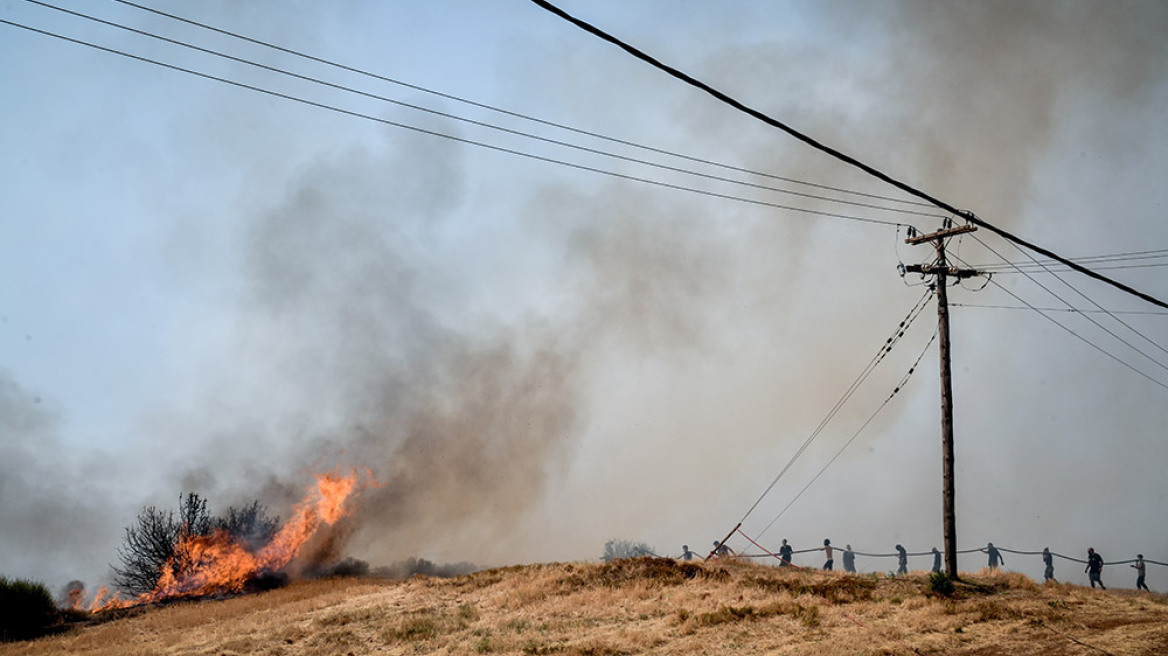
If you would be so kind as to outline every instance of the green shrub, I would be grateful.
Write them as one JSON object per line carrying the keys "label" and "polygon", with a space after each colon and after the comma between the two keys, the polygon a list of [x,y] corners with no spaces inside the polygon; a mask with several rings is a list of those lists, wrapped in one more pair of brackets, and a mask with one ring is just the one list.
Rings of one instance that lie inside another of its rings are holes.
{"label": "green shrub", "polygon": [[51,594],[43,584],[19,579],[9,579],[0,575],[0,641],[21,640],[36,637],[45,634],[56,621],[58,613]]}
{"label": "green shrub", "polygon": [[930,590],[934,593],[938,595],[947,597],[952,595],[955,590],[955,586],[953,580],[946,572],[938,571],[930,574]]}

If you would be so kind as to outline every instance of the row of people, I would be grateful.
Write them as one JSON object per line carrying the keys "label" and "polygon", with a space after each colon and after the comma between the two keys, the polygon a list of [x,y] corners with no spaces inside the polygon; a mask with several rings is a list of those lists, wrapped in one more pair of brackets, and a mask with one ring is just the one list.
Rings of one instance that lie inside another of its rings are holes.
{"label": "row of people", "polygon": [[[1100,554],[1091,547],[1087,551],[1086,569],[1092,589],[1098,584],[1101,589],[1106,589],[1101,579],[1104,562]],[[999,550],[990,541],[985,548],[978,550],[988,555],[988,567],[993,570],[1005,564],[1004,558]],[[1143,554],[1138,554],[1134,564],[1129,565],[1137,571],[1137,589],[1150,590],[1146,584],[1146,567]],[[823,546],[809,551],[822,551],[825,555],[824,570],[830,571],[834,569],[834,550],[829,539],[824,539]],[[778,553],[781,567],[792,566],[793,547],[783,538]],[[1048,548],[1044,548],[1041,555],[1044,563],[1044,581],[1054,581],[1053,555]],[[849,543],[842,552],[843,567],[846,572],[855,573],[855,553]],[[907,573],[908,553],[902,545],[897,544],[895,548],[898,561],[898,575]],[[725,557],[737,555],[730,547],[718,541],[714,541],[712,554],[716,557]],[[940,572],[942,568],[942,554],[937,548],[933,547],[931,551],[933,558],[932,572]],[[683,544],[682,560],[690,560],[698,556]]]}
{"label": "row of people", "polygon": [[[1106,589],[1101,579],[1104,563],[1102,556],[1090,546],[1087,551],[1086,567],[1084,572],[1088,574],[1092,589],[1098,584],[1100,589]],[[1146,565],[1143,554],[1137,554],[1136,561],[1129,566],[1137,570],[1137,579],[1136,584],[1137,590],[1150,590],[1146,584]],[[1053,554],[1045,546],[1041,554],[1044,565],[1044,581],[1054,581],[1054,573]],[[989,561],[988,566],[992,569],[1005,564],[999,550],[990,541],[985,549],[979,551],[988,554]],[[933,571],[938,571],[936,563]]]}

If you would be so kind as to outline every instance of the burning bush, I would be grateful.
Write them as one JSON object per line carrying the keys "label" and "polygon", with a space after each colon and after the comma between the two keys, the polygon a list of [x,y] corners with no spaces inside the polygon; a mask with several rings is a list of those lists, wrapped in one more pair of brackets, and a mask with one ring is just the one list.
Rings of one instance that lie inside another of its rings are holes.
{"label": "burning bush", "polygon": [[55,622],[59,615],[50,593],[44,585],[39,583],[20,579],[10,580],[0,575],[0,641],[19,640],[31,638],[44,634]]}
{"label": "burning bush", "polygon": [[125,529],[125,541],[118,553],[122,566],[113,568],[115,573],[115,586],[121,591],[131,595],[139,595],[155,589],[167,566],[181,567],[182,557],[176,557],[176,549],[183,538],[209,534],[211,526],[211,519],[207,511],[206,500],[193,492],[180,497],[178,518],[173,512],[164,512],[156,507],[148,506],[141,511],[133,524]]}
{"label": "burning bush", "polygon": [[[256,502],[240,510],[231,508],[224,518],[213,518],[207,511],[206,500],[193,492],[181,498],[179,514],[165,513],[152,506],[142,510],[134,524],[126,529],[126,541],[119,554],[123,566],[114,568],[118,589],[132,597],[107,600],[104,587],[90,606],[92,610],[123,607],[177,598],[241,592],[249,587],[270,587],[284,580],[284,568],[301,554],[306,544],[327,545],[330,550],[338,547],[337,524],[349,511],[347,503],[358,487],[360,477],[354,472],[348,475],[323,474],[316,476],[316,486],[294,507],[291,519],[283,525],[268,516],[265,509]],[[318,550],[311,547],[309,557]]]}
{"label": "burning bush", "polygon": [[238,541],[255,550],[271,540],[279,525],[278,518],[268,517],[266,508],[257,501],[240,509],[230,506],[223,517],[212,517],[208,512],[206,499],[193,492],[180,497],[179,512],[165,512],[153,506],[144,508],[131,526],[126,528],[125,543],[118,553],[122,567],[114,567],[116,588],[129,595],[136,596],[155,590],[162,579],[181,579],[197,566],[193,550],[200,541],[221,532],[230,541]]}

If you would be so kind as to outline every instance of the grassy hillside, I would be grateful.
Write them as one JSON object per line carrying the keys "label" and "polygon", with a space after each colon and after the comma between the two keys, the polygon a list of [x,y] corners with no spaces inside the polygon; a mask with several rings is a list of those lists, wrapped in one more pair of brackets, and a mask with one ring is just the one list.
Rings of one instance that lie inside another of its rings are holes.
{"label": "grassy hillside", "polygon": [[573,655],[660,654],[879,654],[1074,655],[1105,652],[1117,655],[1168,654],[1168,600],[1165,596],[1094,590],[1072,585],[1038,585],[1022,575],[984,572],[967,577],[950,598],[932,594],[927,573],[896,577],[782,570],[748,562],[679,563],[668,559],[644,558],[612,562],[532,565],[486,571],[454,579],[415,578],[406,582],[342,579],[302,582],[277,590],[223,600],[205,600],[132,610],[116,619],[78,626],[61,635],[0,646],[0,652],[23,655],[76,654],[306,655],[311,654],[555,654]]}

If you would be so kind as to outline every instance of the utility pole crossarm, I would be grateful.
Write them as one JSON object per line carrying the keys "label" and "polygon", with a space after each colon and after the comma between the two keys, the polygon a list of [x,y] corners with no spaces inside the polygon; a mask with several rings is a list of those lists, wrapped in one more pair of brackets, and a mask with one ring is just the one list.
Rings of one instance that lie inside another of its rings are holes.
{"label": "utility pole crossarm", "polygon": [[976,231],[976,226],[969,224],[943,230],[929,234],[906,238],[905,243],[912,245],[939,240],[966,233]]}
{"label": "utility pole crossarm", "polygon": [[973,269],[962,269],[955,267],[932,265],[907,265],[904,270],[909,273],[919,273],[925,275],[943,275],[960,279],[970,278],[982,275],[983,272]]}

